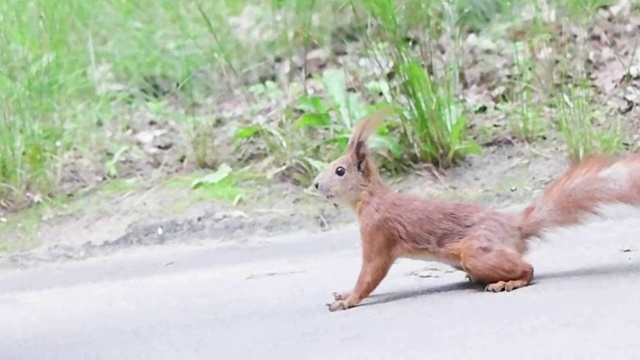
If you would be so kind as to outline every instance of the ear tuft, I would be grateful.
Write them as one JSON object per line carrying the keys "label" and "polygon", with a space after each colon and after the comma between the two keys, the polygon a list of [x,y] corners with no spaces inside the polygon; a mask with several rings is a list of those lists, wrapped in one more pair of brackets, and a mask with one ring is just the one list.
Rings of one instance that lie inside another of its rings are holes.
{"label": "ear tuft", "polygon": [[359,162],[365,160],[367,151],[367,147],[365,141],[357,141],[352,152],[355,154],[356,158]]}
{"label": "ear tuft", "polygon": [[366,117],[356,124],[347,146],[347,151],[355,162],[358,171],[362,173],[366,172],[368,152],[367,140],[372,133],[381,125],[383,118],[394,112],[393,107],[387,107],[378,110]]}
{"label": "ear tuft", "polygon": [[356,124],[353,130],[353,132],[347,146],[347,150],[354,153],[357,157],[359,153],[363,152],[366,157],[366,142],[370,135],[376,131],[381,124],[383,119],[396,111],[391,107],[385,107],[374,112],[363,119]]}

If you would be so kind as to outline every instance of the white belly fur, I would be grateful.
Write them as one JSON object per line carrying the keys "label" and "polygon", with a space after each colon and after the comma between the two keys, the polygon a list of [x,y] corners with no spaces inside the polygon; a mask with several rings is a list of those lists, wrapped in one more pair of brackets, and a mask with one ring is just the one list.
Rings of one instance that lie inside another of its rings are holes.
{"label": "white belly fur", "polygon": [[426,251],[422,252],[407,254],[400,257],[413,260],[437,262],[441,263],[446,264],[455,268],[461,270],[460,263],[455,261],[447,261],[446,259],[442,259],[435,256],[429,252]]}

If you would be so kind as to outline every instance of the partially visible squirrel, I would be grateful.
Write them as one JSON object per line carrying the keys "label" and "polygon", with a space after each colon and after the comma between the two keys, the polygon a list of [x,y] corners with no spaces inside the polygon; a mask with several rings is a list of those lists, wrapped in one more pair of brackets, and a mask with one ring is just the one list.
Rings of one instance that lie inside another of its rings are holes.
{"label": "partially visible squirrel", "polygon": [[347,146],[346,153],[328,164],[315,178],[314,186],[328,201],[350,207],[358,217],[360,228],[362,255],[361,269],[353,290],[342,293],[334,293],[334,303],[328,304],[330,311],[345,310],[356,306],[371,294],[385,277],[397,258],[408,258],[442,262],[467,273],[469,279],[485,285],[485,290],[494,292],[509,291],[526,286],[531,282],[534,272],[533,266],[523,259],[531,238],[540,237],[545,230],[580,223],[584,214],[599,214],[598,206],[608,203],[622,203],[640,206],[640,154],[633,154],[620,159],[596,155],[575,165],[546,188],[539,199],[519,213],[507,214],[472,203],[423,198],[414,195],[392,191],[385,183],[370,156],[367,139],[391,112],[380,109],[357,123]]}

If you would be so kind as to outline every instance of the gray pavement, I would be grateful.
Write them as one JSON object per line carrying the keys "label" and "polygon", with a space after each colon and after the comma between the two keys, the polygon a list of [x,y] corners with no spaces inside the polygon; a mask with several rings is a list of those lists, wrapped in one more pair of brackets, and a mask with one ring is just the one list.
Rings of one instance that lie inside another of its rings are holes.
{"label": "gray pavement", "polygon": [[509,293],[487,293],[465,281],[464,274],[438,264],[407,260],[399,261],[372,297],[361,306],[344,312],[330,313],[326,307],[333,291],[346,291],[353,285],[360,265],[358,235],[354,227],[313,235],[303,233],[247,244],[220,246],[168,246],[132,250],[107,257],[65,264],[49,264],[25,270],[8,270],[0,273],[0,359],[400,359],[640,359],[640,215],[623,212],[581,227],[552,233],[527,256],[536,268],[535,284]]}

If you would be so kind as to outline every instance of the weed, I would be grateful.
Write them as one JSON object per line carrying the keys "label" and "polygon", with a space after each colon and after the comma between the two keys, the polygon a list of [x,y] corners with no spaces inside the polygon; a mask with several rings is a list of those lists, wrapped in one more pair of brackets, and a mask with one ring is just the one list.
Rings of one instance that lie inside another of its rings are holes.
{"label": "weed", "polygon": [[[396,67],[398,82],[389,88],[395,104],[406,109],[401,116],[402,122],[402,144],[414,154],[418,160],[443,165],[451,165],[466,155],[480,153],[480,148],[474,141],[467,138],[467,119],[463,112],[463,107],[457,99],[457,89],[458,67],[455,59],[446,66],[444,76],[436,78],[428,71],[414,54],[406,40],[406,29],[401,27],[403,20],[397,17],[398,10],[391,0],[369,0],[364,2],[372,18],[377,20],[382,32],[384,41],[390,45],[386,47]],[[448,12],[450,22],[449,26],[451,31],[454,15]],[[422,53],[428,53],[434,58],[429,45]]]}
{"label": "weed", "polygon": [[619,116],[608,114],[601,108],[594,106],[588,89],[581,87],[567,87],[563,93],[559,106],[558,126],[567,144],[570,161],[576,162],[596,153],[611,154],[619,152],[622,148],[625,141],[624,131]]}
{"label": "weed", "polygon": [[542,106],[538,92],[534,85],[538,83],[535,72],[536,64],[530,56],[523,50],[524,43],[517,43],[514,52],[514,63],[516,70],[516,75],[513,86],[513,97],[512,102],[517,103],[516,108],[513,114],[510,118],[510,126],[515,136],[529,142],[548,130],[546,122],[541,115]]}
{"label": "weed", "polygon": [[[275,122],[267,122],[239,128],[235,134],[235,141],[241,141],[259,136],[265,143],[268,153],[272,158],[277,172],[271,172],[270,177],[281,171],[298,183],[305,184],[333,158],[344,151],[355,122],[372,112],[376,107],[363,102],[359,94],[347,91],[345,73],[341,70],[328,70],[315,79],[322,84],[326,97],[310,95],[301,95],[294,104],[286,106],[280,119]],[[383,127],[378,134],[373,136],[372,147],[384,154],[398,157],[402,152],[397,142],[392,139],[387,129]]]}
{"label": "weed", "polygon": [[215,172],[206,175],[193,180],[191,187],[193,189],[199,189],[204,188],[215,195],[217,198],[221,198],[229,200],[233,199],[233,203],[237,204],[240,200],[242,196],[242,190],[236,185],[237,177],[234,177],[233,170],[227,163],[222,163]]}

